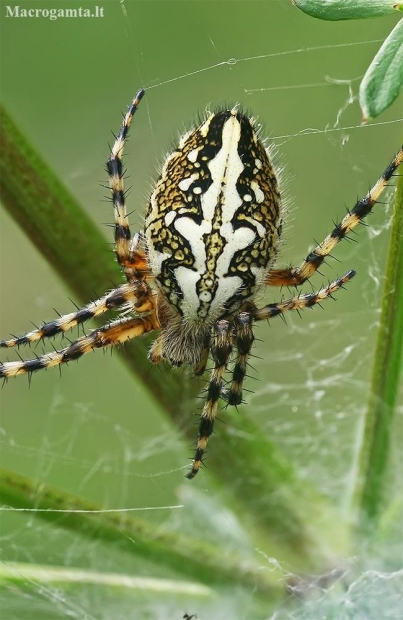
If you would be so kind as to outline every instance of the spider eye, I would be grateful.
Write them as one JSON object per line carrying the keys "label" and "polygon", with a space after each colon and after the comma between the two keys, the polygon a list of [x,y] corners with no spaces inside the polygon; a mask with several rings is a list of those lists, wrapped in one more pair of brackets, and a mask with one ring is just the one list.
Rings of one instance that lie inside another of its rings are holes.
{"label": "spider eye", "polygon": [[224,310],[228,310],[253,296],[266,274],[275,255],[281,221],[280,198],[276,176],[267,153],[255,130],[253,121],[235,109],[212,113],[202,125],[182,138],[177,148],[168,158],[149,204],[145,225],[150,267],[160,289],[169,302],[188,322],[215,321]]}

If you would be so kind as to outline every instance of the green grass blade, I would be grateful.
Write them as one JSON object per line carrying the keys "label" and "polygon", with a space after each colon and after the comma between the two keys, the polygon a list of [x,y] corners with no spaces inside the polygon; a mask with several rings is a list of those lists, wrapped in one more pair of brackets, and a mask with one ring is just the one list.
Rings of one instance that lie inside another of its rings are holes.
{"label": "green grass blade", "polygon": [[254,587],[260,592],[274,596],[283,595],[283,586],[278,583],[278,579],[268,571],[261,571],[259,566],[247,561],[244,557],[237,557],[210,544],[165,530],[161,527],[156,530],[154,525],[123,511],[104,510],[98,505],[6,470],[0,468],[0,489],[3,507],[8,506],[14,510],[23,509],[57,527],[72,530],[88,539],[95,539],[97,543],[114,544],[121,550],[144,558],[155,563],[163,570],[164,567],[174,570],[178,573],[206,584],[237,584],[249,588]]}
{"label": "green grass blade", "polygon": [[213,597],[214,593],[210,588],[195,582],[140,577],[124,574],[102,572],[57,566],[51,566],[13,562],[8,562],[0,566],[0,582],[7,582],[22,587],[28,581],[33,581],[37,584],[42,584],[48,587],[51,583],[60,585],[81,584],[88,584],[108,587],[137,590],[157,594],[162,593],[208,597]]}
{"label": "green grass blade", "polygon": [[358,525],[359,532],[366,531],[368,526],[371,530],[376,530],[384,505],[385,507],[388,467],[388,459],[392,442],[396,400],[401,382],[401,377],[403,342],[403,177],[400,176],[397,185],[395,204],[382,307],[376,347],[368,407],[364,425],[363,437],[359,457],[356,488],[353,500],[361,515]]}

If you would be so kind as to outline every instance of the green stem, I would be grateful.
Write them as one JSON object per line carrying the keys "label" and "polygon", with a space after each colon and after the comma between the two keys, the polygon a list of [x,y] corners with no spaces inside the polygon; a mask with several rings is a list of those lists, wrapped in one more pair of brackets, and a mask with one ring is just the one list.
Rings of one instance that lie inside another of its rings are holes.
{"label": "green stem", "polygon": [[359,530],[376,529],[385,501],[385,494],[387,486],[388,461],[392,439],[396,399],[398,394],[401,375],[403,340],[403,178],[401,175],[397,184],[396,197],[387,267],[386,271],[381,314],[374,359],[374,363],[367,414],[364,423],[363,439],[359,457],[358,472],[354,501],[360,512]]}

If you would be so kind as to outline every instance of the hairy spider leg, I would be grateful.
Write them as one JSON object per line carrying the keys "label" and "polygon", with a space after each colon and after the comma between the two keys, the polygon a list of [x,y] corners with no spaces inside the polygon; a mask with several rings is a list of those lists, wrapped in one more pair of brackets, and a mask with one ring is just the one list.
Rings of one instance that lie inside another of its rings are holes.
{"label": "hairy spider leg", "polygon": [[255,339],[252,328],[252,316],[250,312],[243,312],[235,317],[235,340],[237,352],[235,363],[233,371],[231,384],[228,390],[220,395],[227,401],[229,405],[239,405],[242,401],[242,389],[247,370],[248,359]]}
{"label": "hairy spider leg", "polygon": [[371,212],[373,207],[378,200],[385,189],[390,179],[399,166],[403,161],[403,146],[397,153],[395,157],[385,171],[365,197],[357,202],[354,207],[333,230],[306,258],[299,267],[295,268],[278,269],[274,269],[269,272],[266,279],[266,284],[273,286],[298,286],[310,279],[333,249],[341,240]]}
{"label": "hairy spider leg", "polygon": [[269,304],[260,309],[255,308],[249,312],[243,312],[235,317],[235,339],[237,354],[231,384],[229,389],[223,387],[222,383],[227,364],[232,351],[231,325],[226,321],[220,321],[215,325],[219,332],[219,340],[215,343],[216,350],[211,352],[216,363],[209,385],[207,400],[201,418],[196,453],[192,468],[186,478],[192,478],[197,474],[203,459],[209,437],[213,431],[214,420],[216,416],[218,398],[221,397],[231,405],[239,405],[242,401],[242,389],[247,367],[248,360],[254,341],[252,322],[272,318],[291,310],[301,310],[319,303],[329,297],[353,278],[356,272],[352,270],[315,293],[294,297],[283,302]]}
{"label": "hairy spider leg", "polygon": [[115,220],[115,248],[117,260],[122,267],[128,281],[133,282],[140,279],[143,279],[149,275],[149,271],[145,253],[137,248],[137,234],[132,239],[129,226],[125,202],[124,181],[123,182],[124,172],[122,159],[125,144],[130,126],[134,115],[145,93],[143,89],[137,93],[124,117],[120,131],[116,138],[112,148],[110,157],[106,164],[114,208]]}
{"label": "hairy spider leg", "polygon": [[88,304],[74,312],[61,316],[57,319],[46,323],[38,328],[18,337],[14,337],[7,340],[0,341],[0,347],[5,348],[34,343],[42,339],[52,337],[64,333],[85,322],[101,315],[115,308],[123,306],[127,306],[134,309],[138,312],[146,312],[153,308],[148,298],[148,287],[143,283],[127,283],[109,292],[100,298]]}
{"label": "hairy spider leg", "polygon": [[196,476],[201,466],[209,438],[213,432],[219,398],[223,397],[230,404],[236,405],[242,401],[242,385],[246,372],[247,362],[254,339],[251,322],[272,318],[291,310],[301,310],[319,303],[329,297],[353,278],[356,272],[351,270],[343,276],[316,292],[291,298],[282,302],[269,304],[260,309],[255,308],[249,312],[240,313],[235,319],[235,340],[238,352],[231,385],[228,391],[222,386],[228,363],[232,352],[234,337],[233,333],[234,325],[226,320],[217,321],[214,326],[214,332],[212,337],[211,352],[214,364],[207,391],[207,398],[200,418],[198,438],[192,468],[186,477],[190,479]]}
{"label": "hairy spider leg", "polygon": [[356,274],[356,270],[351,270],[345,274],[332,282],[327,286],[314,293],[300,295],[278,303],[272,303],[254,311],[253,316],[254,321],[266,320],[285,313],[291,310],[301,310],[315,305],[332,296],[338,289],[343,288],[345,284],[351,280]]}
{"label": "hairy spider leg", "polygon": [[226,320],[220,320],[215,323],[213,330],[212,341],[210,349],[214,364],[207,391],[207,398],[200,418],[198,438],[197,442],[195,455],[191,469],[186,476],[189,479],[193,478],[198,472],[203,461],[203,456],[206,451],[208,440],[213,432],[214,424],[223,381],[229,359],[232,351],[233,345],[232,326],[230,322]]}
{"label": "hairy spider leg", "polygon": [[155,315],[155,300],[149,287],[144,280],[150,276],[145,252],[138,249],[138,234],[131,239],[127,218],[124,195],[122,158],[124,146],[132,119],[144,94],[144,90],[140,90],[133,100],[123,120],[121,129],[115,140],[107,165],[115,213],[115,238],[117,258],[124,270],[128,283],[115,289],[73,313],[62,316],[22,336],[0,341],[0,347],[6,348],[34,342],[63,333],[88,320],[99,316],[112,309],[122,307],[126,312],[149,313],[146,318],[139,318],[122,317],[99,329],[94,330],[61,350],[57,351],[25,361],[0,363],[0,377],[6,378],[62,364],[75,359],[95,348],[113,345],[160,327],[158,320]]}
{"label": "hairy spider leg", "polygon": [[76,360],[85,354],[95,349],[121,344],[128,340],[139,336],[149,332],[159,327],[159,324],[154,313],[150,313],[143,317],[126,317],[118,319],[100,328],[94,330],[73,342],[68,346],[58,351],[51,352],[30,360],[14,362],[8,362],[0,365],[0,377],[7,379],[15,376],[53,367]]}

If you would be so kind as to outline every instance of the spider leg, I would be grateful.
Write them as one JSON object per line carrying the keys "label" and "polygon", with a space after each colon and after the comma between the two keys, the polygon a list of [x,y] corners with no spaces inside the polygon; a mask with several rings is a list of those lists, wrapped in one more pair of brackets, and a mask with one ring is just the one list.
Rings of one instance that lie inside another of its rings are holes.
{"label": "spider leg", "polygon": [[373,207],[387,186],[388,182],[396,170],[403,161],[403,146],[398,152],[393,160],[379,179],[365,197],[357,202],[354,207],[333,230],[306,258],[299,267],[295,268],[278,269],[274,269],[269,272],[266,278],[266,284],[274,286],[298,286],[302,284],[311,277],[321,265],[326,257],[330,254],[335,246],[356,226],[371,212]]}
{"label": "spider leg", "polygon": [[23,374],[30,373],[42,369],[46,369],[76,360],[86,353],[98,348],[120,344],[128,340],[149,332],[159,327],[159,324],[153,312],[143,317],[126,317],[118,319],[98,329],[93,330],[89,334],[79,338],[64,349],[45,354],[34,359],[24,361],[0,363],[0,378],[8,378]]}
{"label": "spider leg", "polygon": [[140,90],[136,95],[128,109],[127,113],[124,117],[120,131],[116,138],[106,165],[109,176],[109,181],[114,208],[115,218],[115,243],[117,260],[122,267],[129,282],[139,279],[144,279],[145,274],[148,270],[147,262],[145,253],[137,248],[137,235],[132,239],[129,226],[125,202],[124,184],[123,179],[124,173],[122,159],[125,144],[128,132],[135,113],[145,93],[145,90]]}
{"label": "spider leg", "polygon": [[332,296],[337,290],[344,287],[344,285],[354,277],[356,273],[354,270],[351,270],[343,276],[335,280],[325,287],[316,292],[297,296],[278,303],[272,303],[265,306],[252,312],[253,320],[258,321],[272,318],[291,310],[299,310],[313,306]]}
{"label": "spider leg", "polygon": [[149,298],[149,290],[146,284],[140,282],[136,284],[125,284],[113,290],[96,300],[79,309],[75,312],[64,315],[53,321],[47,322],[40,327],[27,333],[22,336],[0,341],[0,348],[8,348],[21,345],[33,343],[45,338],[54,336],[64,333],[78,325],[103,314],[115,308],[127,305],[127,307],[138,312],[147,312],[153,309],[153,305]]}
{"label": "spider leg", "polygon": [[203,460],[203,456],[206,450],[208,440],[213,432],[213,429],[224,376],[229,358],[231,354],[233,346],[232,326],[230,322],[226,320],[219,320],[214,326],[214,332],[212,337],[211,352],[214,363],[214,367],[211,375],[207,392],[207,398],[200,419],[198,438],[195,455],[192,467],[186,477],[189,479],[193,478],[198,472]]}
{"label": "spider leg", "polygon": [[237,351],[237,355],[233,372],[232,381],[230,387],[222,390],[221,397],[227,401],[229,405],[239,405],[242,401],[242,388],[247,369],[247,363],[254,340],[254,336],[252,328],[252,316],[250,312],[241,312],[235,319],[235,339]]}

